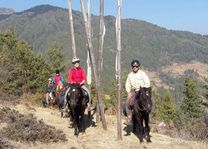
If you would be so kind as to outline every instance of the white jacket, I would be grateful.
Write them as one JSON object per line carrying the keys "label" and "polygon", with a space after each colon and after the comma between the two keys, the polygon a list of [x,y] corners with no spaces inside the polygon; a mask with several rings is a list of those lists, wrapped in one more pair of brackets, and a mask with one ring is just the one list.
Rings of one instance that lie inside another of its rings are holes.
{"label": "white jacket", "polygon": [[129,73],[127,78],[125,86],[126,90],[128,93],[132,91],[133,90],[139,90],[141,86],[142,87],[146,87],[146,88],[150,87],[150,80],[146,73],[144,71],[140,70],[139,69],[136,73],[132,72]]}

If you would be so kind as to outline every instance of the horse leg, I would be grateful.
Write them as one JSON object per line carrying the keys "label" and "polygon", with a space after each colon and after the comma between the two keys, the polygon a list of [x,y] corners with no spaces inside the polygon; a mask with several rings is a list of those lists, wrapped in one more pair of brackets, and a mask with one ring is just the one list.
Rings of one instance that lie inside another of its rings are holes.
{"label": "horse leg", "polygon": [[151,142],[150,136],[149,132],[150,134],[149,120],[149,114],[145,119],[145,128],[144,132],[145,130],[145,135],[147,142]]}
{"label": "horse leg", "polygon": [[74,124],[74,135],[78,136],[79,132],[79,116],[77,115],[75,115]]}
{"label": "horse leg", "polygon": [[143,121],[142,117],[140,116],[138,123],[139,131],[138,136],[139,134],[138,138],[139,137],[140,142],[143,142],[143,136],[144,132]]}
{"label": "horse leg", "polygon": [[132,129],[135,129],[135,133],[136,132],[136,123],[138,127],[138,132],[137,136],[139,139],[141,144],[142,141],[143,143],[143,126],[142,121],[143,123],[141,115],[136,114],[138,115],[136,116],[135,117],[135,123],[133,127],[135,127],[135,128]]}
{"label": "horse leg", "polygon": [[79,121],[80,119],[79,124],[80,128],[80,132],[84,132],[83,121],[83,115],[81,114],[80,118]]}
{"label": "horse leg", "polygon": [[85,132],[84,123],[84,113],[85,109],[83,109],[81,117],[81,122],[82,132]]}
{"label": "horse leg", "polygon": [[132,120],[133,132],[134,134],[136,131],[136,119],[134,114],[132,114]]}
{"label": "horse leg", "polygon": [[77,124],[73,125],[75,126],[74,131],[74,135],[77,136],[78,136],[79,133]]}
{"label": "horse leg", "polygon": [[72,108],[68,106],[69,111],[68,112],[70,122],[73,122],[74,120],[74,116],[72,110]]}
{"label": "horse leg", "polygon": [[49,106],[49,93],[46,93],[45,101],[43,101],[44,108],[45,107]]}
{"label": "horse leg", "polygon": [[133,126],[133,133],[137,132],[136,131],[136,123],[133,119],[133,124],[132,122]]}

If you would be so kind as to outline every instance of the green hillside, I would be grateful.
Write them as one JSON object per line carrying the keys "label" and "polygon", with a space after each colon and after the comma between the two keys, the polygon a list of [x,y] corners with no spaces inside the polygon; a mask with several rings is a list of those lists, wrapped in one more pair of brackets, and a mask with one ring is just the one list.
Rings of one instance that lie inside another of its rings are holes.
{"label": "green hillside", "polygon": [[[174,62],[189,62],[192,60],[196,60],[207,64],[208,62],[207,55],[208,57],[208,37],[202,35],[189,32],[181,31],[168,30],[144,21],[131,19],[122,19],[122,70],[129,70],[129,64],[132,59],[137,58],[141,61],[143,68],[154,71],[160,72],[161,67],[172,64]],[[18,37],[22,38],[29,42],[36,52],[41,51],[44,53],[46,49],[56,45],[63,47],[65,54],[65,60],[68,64],[72,58],[71,41],[70,29],[67,9],[60,8],[47,5],[41,5],[24,11],[7,15],[0,15],[0,32],[4,31],[9,28],[15,28]],[[106,33],[104,45],[104,49],[103,82],[110,82],[114,77],[116,44],[115,29],[115,17],[111,16],[105,16]],[[82,63],[85,67],[86,55],[86,39],[82,15],[81,12],[73,11],[74,27],[75,32],[76,44],[78,55],[82,60]],[[93,36],[94,48],[97,48],[98,27],[99,25],[98,16],[93,16]]]}

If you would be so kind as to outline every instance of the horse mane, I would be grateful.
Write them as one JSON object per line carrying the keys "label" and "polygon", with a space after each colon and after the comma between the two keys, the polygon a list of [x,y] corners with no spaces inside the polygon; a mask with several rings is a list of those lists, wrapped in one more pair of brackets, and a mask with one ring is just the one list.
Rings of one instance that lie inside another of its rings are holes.
{"label": "horse mane", "polygon": [[81,85],[78,83],[72,83],[74,84],[70,84],[69,87],[72,89],[81,89]]}

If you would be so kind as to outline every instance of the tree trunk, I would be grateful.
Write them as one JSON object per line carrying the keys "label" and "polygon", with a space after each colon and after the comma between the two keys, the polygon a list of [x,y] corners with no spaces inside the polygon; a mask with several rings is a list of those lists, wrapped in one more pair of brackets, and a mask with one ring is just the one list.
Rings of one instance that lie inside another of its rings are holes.
{"label": "tree trunk", "polygon": [[74,33],[73,19],[72,12],[72,0],[68,0],[68,5],[69,19],[70,23],[71,35],[72,43],[73,57],[76,57],[76,47]]}
{"label": "tree trunk", "polygon": [[[98,42],[99,40],[98,47],[98,79],[99,83],[98,84],[100,85],[99,90],[101,90],[101,77],[103,62],[103,46],[105,33],[104,18],[103,16],[104,12],[104,0],[100,0],[100,18],[99,23],[100,25],[99,32],[100,30],[99,34],[99,38]],[[99,107],[101,108],[99,109],[101,113],[104,113],[104,105],[102,100],[98,100],[98,104],[101,106],[103,106],[103,108]]]}
{"label": "tree trunk", "polygon": [[[91,34],[89,33],[89,29],[87,23],[87,16],[85,12],[84,4],[83,0],[80,0],[83,16],[84,20],[85,28],[87,36],[87,40],[89,49],[90,51],[92,62],[93,67],[93,71],[95,79],[96,88],[98,100],[98,102],[100,109],[104,109],[102,104],[101,93],[100,88],[100,84],[99,80],[97,67],[95,57],[95,52],[93,48]],[[100,113],[103,127],[106,131],[107,127],[107,126],[104,114],[104,110],[100,110]]]}
{"label": "tree trunk", "polygon": [[104,10],[104,0],[100,0],[100,19],[99,21],[100,25],[99,32],[100,30],[99,34],[99,38],[98,49],[98,71],[99,81],[101,81],[101,77],[103,62],[103,47],[105,32],[104,17],[103,18]]}
{"label": "tree trunk", "polygon": [[117,90],[117,139],[120,140],[122,139],[122,135],[121,120],[121,52],[120,54],[121,50],[121,0],[118,0],[117,6],[117,10],[116,27],[116,37],[117,45],[116,62],[116,82],[117,86],[116,84]]}

